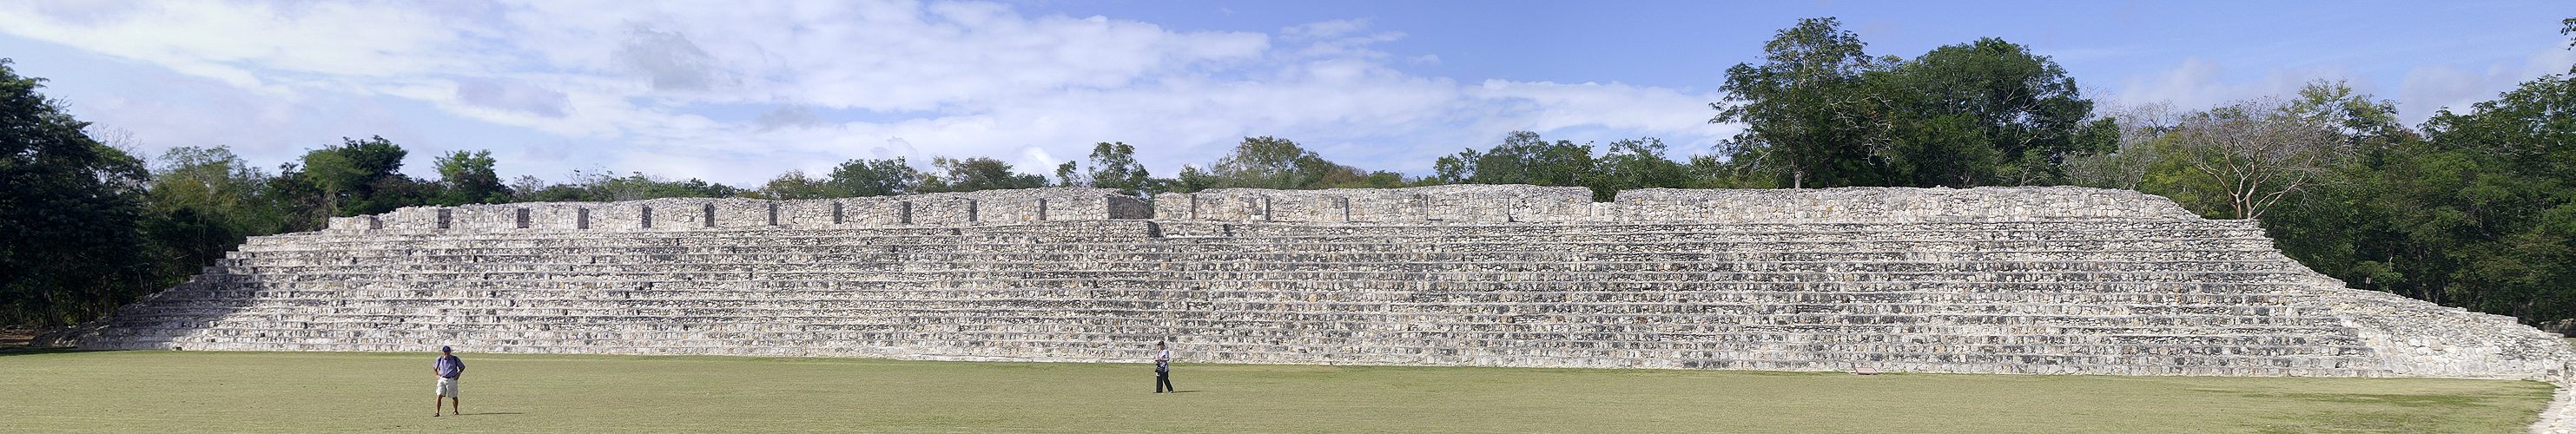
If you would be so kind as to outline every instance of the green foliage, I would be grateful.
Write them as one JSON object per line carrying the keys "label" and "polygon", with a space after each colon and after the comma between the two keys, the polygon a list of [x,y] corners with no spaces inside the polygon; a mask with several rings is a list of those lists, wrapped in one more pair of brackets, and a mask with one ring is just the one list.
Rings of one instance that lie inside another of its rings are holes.
{"label": "green foliage", "polygon": [[2117,140],[2116,123],[2090,119],[2093,103],[2084,97],[2064,70],[2047,57],[2031,54],[2027,47],[1992,38],[1938,48],[1911,60],[1866,55],[1856,34],[1840,29],[1833,18],[1805,19],[1767,43],[1764,65],[1739,64],[1727,70],[1728,101],[1711,105],[1721,112],[1711,122],[1743,122],[1748,128],[1723,144],[1723,152],[1743,170],[1771,174],[1790,187],[2043,185],[2066,182],[2063,166],[2068,159],[2112,150]]}
{"label": "green foliage", "polygon": [[1264,136],[1244,138],[1231,153],[1217,161],[1205,175],[1216,188],[1314,189],[1323,187],[1324,178],[1336,171],[1351,170],[1325,160],[1315,153],[1290,140]]}
{"label": "green foliage", "polygon": [[1721,112],[1710,123],[1745,122],[1746,130],[1723,144],[1725,153],[1759,171],[1770,173],[1793,188],[1888,184],[1886,163],[1870,151],[1883,143],[1879,130],[1885,128],[1888,103],[1864,77],[1869,72],[1884,70],[1894,60],[1868,57],[1856,33],[1839,29],[1835,18],[1811,18],[1781,32],[1765,45],[1765,64],[1738,64],[1726,70],[1727,82],[1719,88],[1729,95],[1726,102],[1710,104]]}
{"label": "green foliage", "polygon": [[1425,178],[1415,177],[1392,171],[1370,171],[1347,166],[1336,165],[1333,171],[1327,173],[1314,188],[1324,189],[1335,188],[1397,188],[1428,185],[1437,185],[1436,181]]}
{"label": "green foliage", "polygon": [[836,194],[826,178],[811,177],[801,170],[790,170],[767,182],[761,188],[742,193],[741,197],[760,199],[783,200],[796,200],[819,199],[850,196]]}
{"label": "green foliage", "polygon": [[494,169],[495,161],[488,150],[478,151],[455,151],[435,159],[434,164],[442,179],[443,193],[432,203],[447,206],[481,203],[498,203],[507,202],[513,194],[509,187],[502,184],[499,176]]}
{"label": "green foliage", "polygon": [[844,163],[834,169],[825,182],[831,195],[835,197],[860,197],[898,195],[914,193],[924,177],[899,157],[892,159],[877,160],[855,159]]}
{"label": "green foliage", "polygon": [[341,216],[381,213],[401,206],[400,198],[379,198],[375,189],[387,178],[405,178],[398,171],[407,152],[379,135],[363,141],[345,138],[343,144],[310,151],[302,157],[303,171],[293,175],[312,183],[323,195],[323,202]]}
{"label": "green foliage", "polygon": [[2576,317],[2576,290],[2566,283],[2576,281],[2576,191],[2569,181],[2576,180],[2576,76],[2552,75],[2530,81],[2499,99],[2475,104],[2470,114],[2438,113],[2423,125],[2428,139],[2422,146],[2397,148],[2376,160],[2397,176],[2380,176],[2361,193],[2371,193],[2372,214],[2385,215],[2385,236],[2364,241],[2362,258],[2388,257],[2386,268],[2405,277],[2395,289],[2482,311],[2516,316],[2529,321]]}
{"label": "green foliage", "polygon": [[1592,147],[1561,140],[1551,143],[1544,140],[1535,132],[1515,131],[1507,135],[1503,144],[1483,152],[1467,149],[1456,155],[1441,158],[1435,162],[1436,177],[1445,184],[1524,184],[1546,186],[1587,186],[1597,166]]}
{"label": "green foliage", "polygon": [[1611,144],[1607,154],[1601,160],[1591,184],[1597,201],[1613,200],[1617,191],[1648,188],[1687,188],[1696,187],[1695,179],[1684,165],[1671,161],[1664,156],[1667,147],[1657,138],[1619,140]]}
{"label": "green foliage", "polygon": [[128,302],[151,288],[141,287],[146,266],[138,223],[143,210],[143,188],[150,178],[141,161],[91,138],[83,130],[90,125],[64,112],[60,103],[37,92],[43,79],[17,76],[6,59],[0,59],[0,271],[0,317],[0,324],[58,325],[87,320]]}
{"label": "green foliage", "polygon": [[611,171],[577,171],[573,172],[571,183],[545,185],[540,182],[522,182],[522,186],[540,186],[532,188],[517,188],[520,194],[513,198],[513,202],[564,201],[579,201],[602,202],[677,197],[732,197],[747,193],[744,189],[693,178],[683,181],[673,181],[632,171],[627,176],[617,176]]}
{"label": "green foliage", "polygon": [[159,288],[175,283],[220,259],[250,236],[272,234],[286,230],[285,211],[267,188],[272,179],[224,147],[207,148],[175,147],[160,155],[146,199],[147,204],[142,225],[143,234],[151,246],[146,255],[155,263],[146,287]]}
{"label": "green foliage", "polygon": [[1133,147],[1122,142],[1110,143],[1097,143],[1088,157],[1092,165],[1084,175],[1090,187],[1117,189],[1127,194],[1146,197],[1169,188],[1168,181],[1152,178],[1147,168],[1135,160]]}
{"label": "green foliage", "polygon": [[2305,115],[2295,106],[2280,100],[2267,98],[2247,101],[2185,116],[2181,124],[2158,143],[2159,159],[2165,163],[2156,184],[2149,189],[2223,201],[2225,209],[2209,208],[2202,213],[2215,218],[2258,219],[2281,202],[2329,181],[2330,172],[2349,161],[2352,152],[2325,118]]}
{"label": "green foliage", "polygon": [[1604,156],[1595,158],[1592,147],[1561,140],[1551,143],[1532,132],[1516,131],[1508,134],[1503,144],[1482,152],[1470,149],[1455,155],[1440,158],[1435,164],[1437,174],[1431,181],[1453,184],[1524,184],[1546,186],[1578,186],[1592,188],[1596,201],[1610,201],[1620,190],[1646,188],[1703,188],[1721,186],[1716,180],[1732,169],[1715,157],[1703,157],[1686,166],[1663,156],[1668,147],[1656,138],[1630,139],[1612,143]]}
{"label": "green foliage", "polygon": [[1044,176],[1014,173],[1012,166],[999,160],[987,157],[973,157],[962,159],[953,159],[945,157],[934,157],[933,165],[942,172],[937,175],[927,176],[921,183],[921,192],[966,192],[986,190],[1040,188],[1049,185]]}
{"label": "green foliage", "polygon": [[1969,187],[1984,185],[2028,185],[2052,183],[2063,179],[2059,167],[2067,157],[2107,151],[2111,138],[2088,121],[2094,104],[2082,97],[2074,81],[2048,57],[2031,54],[2028,48],[1996,38],[1983,38],[1971,43],[1940,47],[1871,78],[1881,82],[1876,86],[1897,109],[1887,111],[1891,119],[1886,148],[1878,151],[1896,172],[1893,185]]}

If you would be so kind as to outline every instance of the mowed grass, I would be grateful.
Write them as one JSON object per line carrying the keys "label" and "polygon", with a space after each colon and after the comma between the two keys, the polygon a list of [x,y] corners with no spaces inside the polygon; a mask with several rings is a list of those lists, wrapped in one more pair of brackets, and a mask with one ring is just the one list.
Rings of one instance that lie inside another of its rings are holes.
{"label": "mowed grass", "polygon": [[470,366],[462,386],[465,415],[430,418],[431,354],[200,352],[20,352],[0,353],[0,432],[897,432],[1219,432],[1914,433],[1918,432],[2127,433],[2520,433],[2551,396],[2552,387],[2538,382],[2429,379],[2273,378],[1794,373],[1709,371],[1178,364],[1173,380],[1185,393],[1151,395],[1149,364],[931,362],[855,359],[460,354]]}

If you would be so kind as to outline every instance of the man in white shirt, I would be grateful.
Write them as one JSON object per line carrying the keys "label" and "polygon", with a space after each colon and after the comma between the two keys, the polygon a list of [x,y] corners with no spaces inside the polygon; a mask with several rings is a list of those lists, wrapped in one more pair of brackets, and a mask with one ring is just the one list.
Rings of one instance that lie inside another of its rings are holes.
{"label": "man in white shirt", "polygon": [[1169,378],[1171,352],[1163,342],[1157,342],[1157,354],[1155,358],[1157,383],[1155,393],[1163,393],[1167,390],[1177,392],[1176,388],[1172,387]]}

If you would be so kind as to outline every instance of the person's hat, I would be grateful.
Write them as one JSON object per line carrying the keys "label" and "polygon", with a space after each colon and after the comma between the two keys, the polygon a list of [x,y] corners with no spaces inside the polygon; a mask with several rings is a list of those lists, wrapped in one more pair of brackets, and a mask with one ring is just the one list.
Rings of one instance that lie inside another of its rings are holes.
{"label": "person's hat", "polygon": [[451,348],[447,346],[442,346],[440,349],[441,352],[452,352]]}

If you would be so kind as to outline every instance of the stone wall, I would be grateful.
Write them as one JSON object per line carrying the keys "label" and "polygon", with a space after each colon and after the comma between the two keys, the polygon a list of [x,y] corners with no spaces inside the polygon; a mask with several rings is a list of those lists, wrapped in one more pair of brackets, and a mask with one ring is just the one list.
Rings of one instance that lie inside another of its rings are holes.
{"label": "stone wall", "polygon": [[1189,361],[1206,362],[2062,374],[2425,377],[2568,380],[2576,347],[2512,320],[2344,286],[2283,257],[2252,221],[2201,219],[2160,198],[2123,191],[2075,188],[1729,190],[1638,190],[1595,204],[1584,189],[1522,186],[1444,186],[1405,189],[1290,191],[1236,189],[1161,195],[1151,215],[1133,198],[1095,189],[1058,189],[805,201],[666,199],[598,204],[557,203],[425,208],[334,221],[333,230],[254,238],[199,277],[51,340],[100,349],[315,351],[423,351],[447,344],[471,352],[829,356],[964,360],[1134,361],[1150,341],[1173,341]]}
{"label": "stone wall", "polygon": [[1141,219],[1152,215],[1140,199],[1109,189],[1079,188],[1049,188],[875,197],[782,201],[735,198],[670,198],[608,203],[558,202],[402,208],[387,214],[331,218],[328,231],[353,233],[446,231],[453,232],[575,231],[657,231],[738,228],[810,228],[885,227],[922,225],[947,227],[1080,220]]}
{"label": "stone wall", "polygon": [[1927,189],[1864,187],[1791,190],[1711,190],[1649,189],[1621,191],[1613,202],[1595,203],[1588,188],[1515,185],[1449,185],[1394,189],[1273,190],[1265,189],[1220,189],[1191,193],[1167,193],[1156,196],[1160,218],[1284,222],[1385,222],[1655,223],[1866,222],[1909,221],[2027,221],[2069,219],[2124,218],[2195,218],[2165,198],[2130,191],[2067,187],[1984,187],[1968,189]]}

